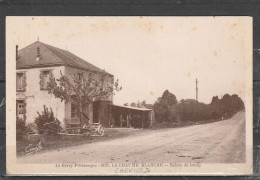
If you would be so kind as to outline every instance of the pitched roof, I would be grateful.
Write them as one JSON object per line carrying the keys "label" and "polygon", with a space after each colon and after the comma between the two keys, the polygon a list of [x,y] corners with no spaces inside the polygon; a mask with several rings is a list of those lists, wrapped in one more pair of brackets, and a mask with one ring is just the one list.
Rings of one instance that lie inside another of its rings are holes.
{"label": "pitched roof", "polygon": [[[66,50],[61,49],[38,41],[36,41],[30,45],[18,51],[18,60],[16,64],[16,68],[19,69],[27,68],[42,67],[47,67],[61,65],[73,67],[90,71],[105,73],[105,74],[112,75],[93,65],[73,54]],[[40,59],[36,61],[37,57],[37,48],[39,48],[40,54]]]}

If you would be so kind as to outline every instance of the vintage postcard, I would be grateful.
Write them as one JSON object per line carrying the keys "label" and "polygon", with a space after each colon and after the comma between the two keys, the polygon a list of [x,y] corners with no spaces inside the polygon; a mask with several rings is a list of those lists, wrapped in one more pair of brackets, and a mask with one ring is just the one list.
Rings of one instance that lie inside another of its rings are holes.
{"label": "vintage postcard", "polygon": [[246,17],[123,17],[21,17],[6,17],[6,142],[7,174],[12,175],[22,174],[41,175],[208,175],[245,175],[252,174],[252,47],[252,17]]}

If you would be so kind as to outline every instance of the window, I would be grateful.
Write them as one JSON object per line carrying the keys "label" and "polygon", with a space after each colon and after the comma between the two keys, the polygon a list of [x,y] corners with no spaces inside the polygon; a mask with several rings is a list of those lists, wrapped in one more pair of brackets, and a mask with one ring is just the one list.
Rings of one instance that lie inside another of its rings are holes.
{"label": "window", "polygon": [[17,73],[16,80],[16,87],[17,91],[25,91],[25,84],[26,86],[25,77],[25,73],[23,72],[21,73]]}
{"label": "window", "polygon": [[40,74],[40,89],[45,90],[47,89],[48,82],[50,81],[51,70],[42,70]]}
{"label": "window", "polygon": [[22,120],[26,119],[25,118],[25,104],[21,101],[22,102],[18,102],[17,105],[17,117],[21,119]]}
{"label": "window", "polygon": [[23,103],[18,103],[18,115],[23,115],[24,113],[24,107]]}
{"label": "window", "polygon": [[71,103],[71,118],[77,118],[78,116],[78,108],[76,103]]}
{"label": "window", "polygon": [[46,89],[47,89],[47,84],[49,81],[50,75],[49,71],[44,71],[43,74],[43,88]]}

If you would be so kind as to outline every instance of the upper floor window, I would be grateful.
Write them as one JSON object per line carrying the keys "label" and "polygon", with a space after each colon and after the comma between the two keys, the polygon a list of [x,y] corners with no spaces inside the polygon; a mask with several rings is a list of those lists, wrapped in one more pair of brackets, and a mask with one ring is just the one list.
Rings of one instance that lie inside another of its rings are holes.
{"label": "upper floor window", "polygon": [[20,72],[16,73],[16,87],[17,91],[25,91],[26,83],[26,79],[25,72]]}
{"label": "upper floor window", "polygon": [[44,71],[43,74],[43,88],[46,89],[47,88],[47,84],[49,81],[50,76],[50,72],[48,71]]}
{"label": "upper floor window", "polygon": [[40,74],[40,89],[45,90],[47,89],[48,83],[50,80],[51,75],[52,71],[50,70],[42,70]]}

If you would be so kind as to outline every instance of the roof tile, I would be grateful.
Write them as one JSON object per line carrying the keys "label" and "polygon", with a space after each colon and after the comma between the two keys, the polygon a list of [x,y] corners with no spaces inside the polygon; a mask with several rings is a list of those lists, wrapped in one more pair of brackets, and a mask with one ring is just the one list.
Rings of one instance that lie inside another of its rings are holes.
{"label": "roof tile", "polygon": [[[112,75],[93,65],[73,54],[68,51],[37,41],[32,44],[18,51],[18,60],[16,64],[17,69],[29,68],[38,67],[44,67],[55,66],[59,65],[72,66],[78,68],[92,71],[105,73],[109,75]],[[37,48],[40,48],[40,59],[36,61],[37,57]]]}

